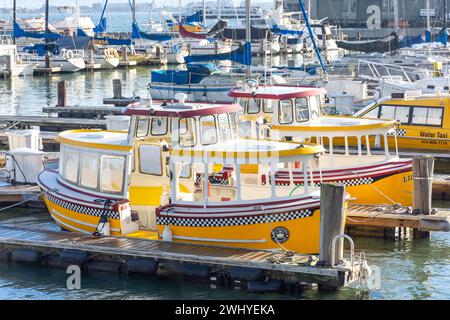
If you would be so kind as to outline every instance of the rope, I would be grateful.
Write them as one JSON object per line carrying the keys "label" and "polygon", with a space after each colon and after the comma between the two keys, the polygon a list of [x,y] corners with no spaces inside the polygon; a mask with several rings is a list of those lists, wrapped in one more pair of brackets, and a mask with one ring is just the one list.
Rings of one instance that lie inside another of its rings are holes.
{"label": "rope", "polygon": [[20,202],[14,204],[6,207],[0,208],[0,212],[17,206],[27,202],[33,199],[42,195],[43,193],[44,192],[40,192],[40,193],[33,196]]}

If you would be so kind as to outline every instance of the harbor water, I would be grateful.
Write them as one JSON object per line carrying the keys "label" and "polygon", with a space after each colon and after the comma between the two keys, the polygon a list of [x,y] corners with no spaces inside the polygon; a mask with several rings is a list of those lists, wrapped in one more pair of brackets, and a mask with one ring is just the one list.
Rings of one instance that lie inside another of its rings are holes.
{"label": "harbor water", "polygon": [[[315,289],[308,289],[291,295],[278,293],[264,294],[249,293],[243,290],[220,288],[213,289],[207,284],[199,284],[180,279],[170,279],[154,276],[129,276],[106,273],[82,274],[80,290],[69,290],[66,286],[67,275],[63,269],[42,268],[36,265],[0,263],[0,299],[165,299],[191,299],[195,300],[218,299],[375,299],[450,299],[450,233],[432,233],[431,239],[390,241],[381,239],[354,238],[357,252],[364,251],[371,266],[377,266],[380,270],[381,279],[380,290],[375,290],[363,295],[353,289],[342,289],[336,292],[320,292]],[[5,224],[59,230],[45,210],[29,209],[16,209],[0,212],[0,223]],[[435,206],[448,207],[450,203],[436,203]]]}

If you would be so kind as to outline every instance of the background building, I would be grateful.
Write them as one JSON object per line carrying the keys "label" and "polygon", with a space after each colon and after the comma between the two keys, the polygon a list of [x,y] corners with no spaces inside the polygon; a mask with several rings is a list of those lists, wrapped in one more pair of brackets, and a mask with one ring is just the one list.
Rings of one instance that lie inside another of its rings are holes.
{"label": "background building", "polygon": [[[304,0],[303,3],[307,8],[310,3],[311,11],[311,18],[318,19],[328,18],[329,23],[344,28],[366,28],[369,29],[374,27],[385,28],[392,28],[394,19],[394,0]],[[398,0],[398,14],[400,22],[400,27],[423,28],[426,26],[426,0]],[[430,5],[431,27],[442,27],[444,14],[444,0],[429,0]],[[298,0],[285,0],[285,8],[290,11],[298,11],[299,7]],[[380,16],[379,24],[373,24],[373,18]],[[368,19],[371,26],[372,27],[368,28]]]}

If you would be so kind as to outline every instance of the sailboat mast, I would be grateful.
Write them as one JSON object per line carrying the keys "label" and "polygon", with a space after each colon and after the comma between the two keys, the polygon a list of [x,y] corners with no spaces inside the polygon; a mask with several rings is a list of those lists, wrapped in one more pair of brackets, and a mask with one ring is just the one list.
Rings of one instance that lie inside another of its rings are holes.
{"label": "sailboat mast", "polygon": [[76,19],[75,24],[76,22],[75,31],[79,26],[80,14],[79,1],[80,0],[76,0]]}
{"label": "sailboat mast", "polygon": [[[250,14],[250,10],[251,0],[245,0],[245,8],[246,26],[246,42],[251,43],[251,27]],[[250,76],[251,74],[250,70],[250,66],[247,66],[246,73],[247,76]]]}
{"label": "sailboat mast", "polygon": [[394,31],[398,33],[399,27],[399,15],[398,4],[398,0],[394,0]]}
{"label": "sailboat mast", "polygon": [[315,36],[311,27],[308,14],[307,14],[302,0],[299,0],[299,5],[302,13],[305,20],[306,25],[312,42],[321,67],[325,74],[326,76],[326,70],[319,50],[317,46],[317,44],[315,40]]}
{"label": "sailboat mast", "polygon": [[429,0],[426,0],[426,12],[427,26],[427,30],[430,31],[431,31],[430,13],[429,10],[430,12],[430,4]]}
{"label": "sailboat mast", "polygon": [[448,13],[447,0],[442,1],[444,2],[444,29],[447,29],[448,15]]}
{"label": "sailboat mast", "polygon": [[136,1],[134,0],[132,2],[132,22],[135,23],[136,21]]}
{"label": "sailboat mast", "polygon": [[[49,0],[46,0],[45,5],[45,35],[47,35],[49,32]],[[45,36],[45,42],[48,42],[47,36],[46,38]]]}
{"label": "sailboat mast", "polygon": [[219,0],[217,0],[217,19],[220,20],[221,18],[221,1]]}
{"label": "sailboat mast", "polygon": [[12,36],[13,40],[13,44],[16,44],[16,40],[14,30],[14,26],[16,23],[16,0],[13,0],[13,29]]}
{"label": "sailboat mast", "polygon": [[202,0],[202,17],[203,25],[207,24],[206,23],[206,7],[205,0]]}

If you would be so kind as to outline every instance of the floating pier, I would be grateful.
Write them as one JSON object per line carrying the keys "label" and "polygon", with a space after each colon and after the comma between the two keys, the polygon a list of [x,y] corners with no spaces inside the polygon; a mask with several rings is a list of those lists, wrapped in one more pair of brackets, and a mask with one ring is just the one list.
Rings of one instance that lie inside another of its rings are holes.
{"label": "floating pier", "polygon": [[[344,204],[345,186],[326,184],[322,187],[322,199],[327,199],[321,211],[320,228],[321,232],[320,243],[320,255],[303,255],[284,250],[259,250],[145,239],[138,233],[129,237],[97,236],[77,233],[7,226],[0,226],[0,260],[7,261],[36,263],[50,267],[66,267],[70,265],[79,265],[84,272],[99,271],[118,273],[175,274],[194,281],[209,282],[213,285],[236,286],[254,291],[282,291],[288,288],[299,287],[305,284],[317,284],[319,288],[333,289],[365,282],[370,273],[362,254],[358,260],[354,255],[354,247],[351,239],[341,233],[344,229]],[[343,258],[343,248],[342,237],[348,238],[351,244],[350,261]],[[336,200],[336,205],[329,200]]]}
{"label": "floating pier", "polygon": [[61,71],[61,67],[42,67],[38,66],[34,68],[33,69],[33,73],[36,75],[47,75],[47,76],[55,74],[59,74]]}
{"label": "floating pier", "polygon": [[13,127],[21,129],[27,129],[33,126],[39,126],[43,130],[49,130],[46,128],[51,128],[52,130],[61,131],[69,129],[103,128],[104,130],[106,127],[106,120],[102,119],[62,118],[43,116],[17,116],[1,115],[0,123],[4,123],[8,125],[8,127]]}

